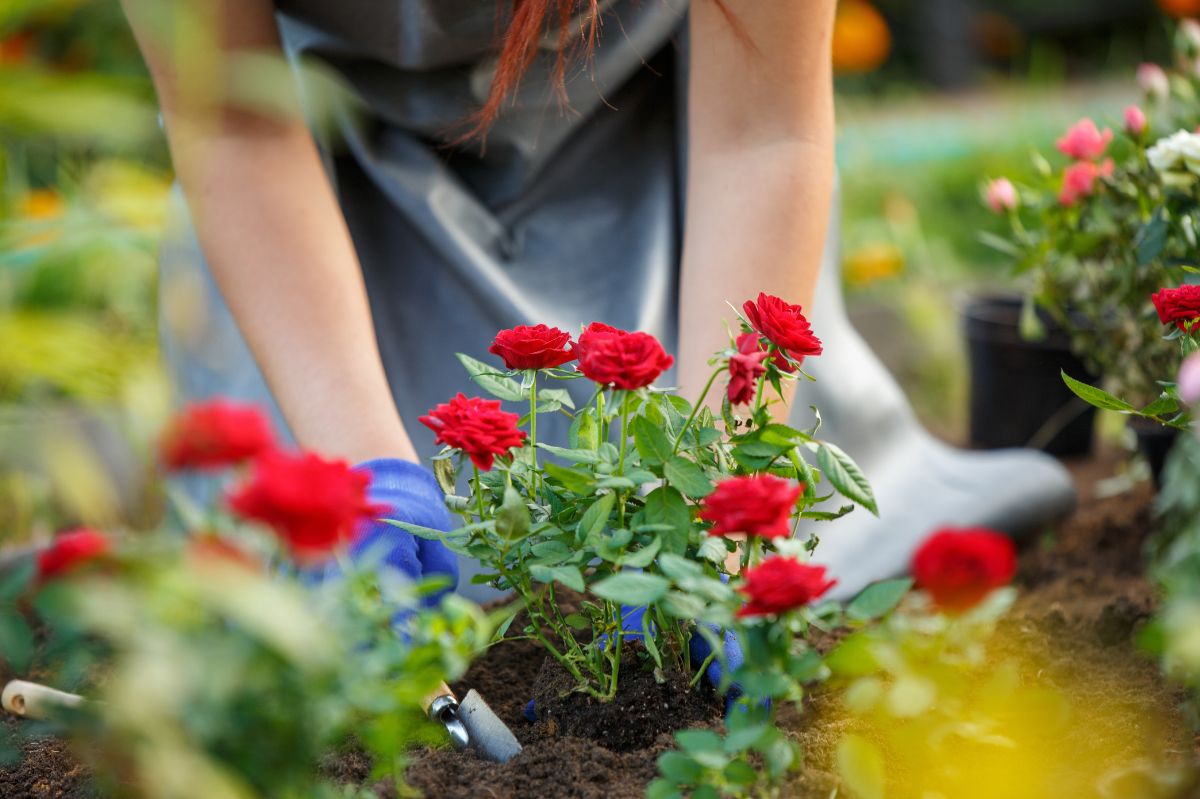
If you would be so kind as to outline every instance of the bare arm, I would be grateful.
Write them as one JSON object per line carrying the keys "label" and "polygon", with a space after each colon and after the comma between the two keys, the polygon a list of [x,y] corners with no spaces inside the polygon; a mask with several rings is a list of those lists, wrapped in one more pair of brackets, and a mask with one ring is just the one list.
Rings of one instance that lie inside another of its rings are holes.
{"label": "bare arm", "polygon": [[[240,55],[281,53],[271,0],[122,0],[152,73],[164,116],[173,159],[213,274],[300,445],[357,462],[377,457],[417,458],[397,413],[382,366],[361,273],[351,239],[312,140],[299,114],[236,106],[219,89],[228,85]],[[273,105],[296,108],[291,84],[277,86]]]}
{"label": "bare arm", "polygon": [[688,186],[680,307],[680,381],[686,397],[696,398],[711,371],[706,362],[713,353],[728,346],[724,328],[714,320],[734,318],[730,307],[765,291],[808,308],[812,300],[828,222],[833,180],[834,124],[830,46],[835,0],[723,0],[733,23],[714,0],[698,0],[691,5],[691,51]]}

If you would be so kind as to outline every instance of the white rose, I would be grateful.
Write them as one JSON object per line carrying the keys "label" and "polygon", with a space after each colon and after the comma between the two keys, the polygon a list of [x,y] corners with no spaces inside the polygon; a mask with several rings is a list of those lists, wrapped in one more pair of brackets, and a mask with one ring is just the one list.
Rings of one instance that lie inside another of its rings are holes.
{"label": "white rose", "polygon": [[[1179,185],[1190,181],[1194,175],[1200,175],[1200,135],[1185,130],[1181,130],[1160,140],[1147,150],[1147,158],[1152,167],[1162,175],[1165,183]],[[1189,172],[1193,175],[1181,175],[1180,172]]]}

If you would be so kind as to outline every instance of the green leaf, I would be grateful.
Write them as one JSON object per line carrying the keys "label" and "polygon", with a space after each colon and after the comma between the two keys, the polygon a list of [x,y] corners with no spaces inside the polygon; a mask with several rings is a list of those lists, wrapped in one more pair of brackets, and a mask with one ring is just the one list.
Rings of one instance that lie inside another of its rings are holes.
{"label": "green leaf", "polygon": [[585,541],[603,530],[614,508],[616,495],[609,493],[601,496],[585,511],[579,523],[578,530],[579,539]]}
{"label": "green leaf", "polygon": [[22,672],[28,667],[34,653],[34,640],[33,633],[28,624],[15,608],[7,608],[0,612],[0,660],[7,664],[11,671]]}
{"label": "green leaf", "polygon": [[702,767],[692,759],[683,753],[675,751],[668,751],[659,756],[658,762],[659,773],[667,780],[676,785],[690,785],[700,778],[703,772]]}
{"label": "green leaf", "polygon": [[702,565],[692,560],[675,554],[666,553],[659,560],[659,565],[665,575],[677,581],[686,578],[704,576],[704,570]]}
{"label": "green leaf", "polygon": [[638,416],[631,422],[631,430],[636,448],[641,458],[642,463],[648,465],[661,465],[671,458],[673,447],[670,441],[662,430],[643,416]]}
{"label": "green leaf", "polygon": [[1007,239],[986,231],[979,231],[977,235],[980,242],[989,247],[1003,254],[1013,257],[1017,257],[1020,253],[1019,248]]}
{"label": "green leaf", "polygon": [[642,615],[642,643],[649,653],[659,669],[663,668],[661,656],[655,638],[655,631],[651,619],[651,613],[645,611]]}
{"label": "green leaf", "polygon": [[826,478],[842,495],[856,502],[878,517],[878,510],[872,489],[865,476],[857,465],[848,455],[835,445],[821,441],[817,451],[818,466]]}
{"label": "green leaf", "polygon": [[1166,393],[1164,393],[1158,398],[1143,408],[1140,412],[1141,415],[1149,417],[1155,417],[1176,412],[1179,408],[1179,403],[1177,399]]}
{"label": "green leaf", "polygon": [[572,397],[568,391],[564,389],[539,389],[538,394],[539,407],[542,402],[546,402],[555,403],[561,406],[573,409],[575,408],[574,401]]}
{"label": "green leaf", "polygon": [[503,503],[497,512],[495,520],[497,533],[510,541],[519,540],[529,535],[531,528],[531,519],[529,510],[520,494],[513,487],[506,487]]}
{"label": "green leaf", "polygon": [[713,492],[713,484],[698,465],[691,461],[674,455],[664,464],[664,477],[672,484],[686,495],[694,499],[702,498]]}
{"label": "green leaf", "polygon": [[533,545],[529,551],[540,565],[556,565],[570,558],[575,552],[564,541],[556,540],[541,541]]}
{"label": "green leaf", "polygon": [[906,578],[873,583],[861,591],[847,606],[846,613],[850,618],[860,621],[868,621],[881,617],[891,611],[909,591],[913,584],[913,580]]}
{"label": "green leaf", "polygon": [[591,409],[587,408],[575,416],[569,429],[568,440],[572,448],[587,450],[595,450],[598,445],[598,427]]}
{"label": "green leaf", "polygon": [[669,588],[669,582],[661,576],[632,571],[623,571],[599,581],[591,586],[591,592],[602,598],[630,605],[645,605],[655,602],[664,596]]}
{"label": "green leaf", "polygon": [[406,522],[395,520],[385,518],[381,520],[385,523],[404,530],[418,537],[431,540],[440,541],[445,541],[448,534],[444,531],[413,524]]}
{"label": "green leaf", "polygon": [[486,392],[499,399],[514,402],[528,402],[528,395],[515,380],[509,378],[496,368],[461,353],[457,353],[457,358],[467,370],[472,380]]}
{"label": "green leaf", "polygon": [[836,757],[839,772],[853,795],[862,799],[884,799],[886,782],[885,762],[882,754],[876,745],[861,736],[848,734],[838,743]]}
{"label": "green leaf", "polygon": [[644,568],[650,565],[660,550],[662,542],[660,538],[654,538],[648,545],[643,547],[634,553],[626,554],[620,563],[623,566],[631,568]]}
{"label": "green leaf", "polygon": [[14,603],[19,596],[31,585],[36,571],[36,561],[33,556],[23,557],[10,567],[7,573],[0,574],[0,605],[8,605]]}
{"label": "green leaf", "polygon": [[579,569],[574,566],[555,566],[533,565],[530,568],[530,574],[534,579],[544,583],[548,583],[556,581],[577,592],[583,592],[585,588],[584,579]]}
{"label": "green leaf", "polygon": [[564,620],[569,627],[578,630],[587,630],[591,628],[591,623],[586,617],[579,613],[573,613],[566,616]]}
{"label": "green leaf", "polygon": [[1166,246],[1168,227],[1165,207],[1158,207],[1149,221],[1139,229],[1133,240],[1134,249],[1139,266],[1145,266],[1158,257]]}
{"label": "green leaf", "polygon": [[699,546],[697,555],[702,559],[707,560],[715,564],[723,564],[729,553],[729,551],[725,543],[725,539],[718,536],[706,536]]}
{"label": "green leaf", "polygon": [[643,509],[639,513],[641,523],[667,525],[668,529],[662,533],[662,552],[681,554],[687,549],[691,520],[691,513],[682,494],[675,488],[668,486],[660,486],[645,497]]}
{"label": "green leaf", "polygon": [[660,602],[663,611],[674,618],[692,620],[697,618],[704,613],[706,606],[704,600],[692,594],[678,591],[670,591]]}
{"label": "green leaf", "polygon": [[1086,402],[1100,409],[1129,413],[1136,412],[1136,408],[1127,402],[1116,397],[1101,389],[1084,383],[1068,376],[1064,371],[1060,371],[1061,377],[1070,390]]}
{"label": "green leaf", "polygon": [[541,465],[547,475],[568,490],[579,495],[588,495],[593,491],[594,479],[591,473],[584,471],[561,466],[552,462],[546,462]]}
{"label": "green leaf", "polygon": [[604,460],[598,452],[588,449],[571,449],[559,447],[539,442],[537,445],[538,448],[555,456],[571,462],[594,464],[602,462]]}
{"label": "green leaf", "polygon": [[692,729],[675,732],[675,738],[681,748],[688,753],[707,752],[724,752],[723,743],[719,735],[711,730],[699,729]]}
{"label": "green leaf", "polygon": [[725,779],[736,785],[745,786],[751,786],[758,780],[758,773],[747,761],[738,759],[728,763],[723,772]]}

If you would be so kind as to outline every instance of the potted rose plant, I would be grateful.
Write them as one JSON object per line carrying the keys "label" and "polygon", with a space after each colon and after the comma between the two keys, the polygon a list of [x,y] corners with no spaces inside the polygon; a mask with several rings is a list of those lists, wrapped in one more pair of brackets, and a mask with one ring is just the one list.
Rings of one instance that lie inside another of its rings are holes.
{"label": "potted rose plant", "polygon": [[[1119,133],[1083,118],[1059,139],[1056,147],[1067,162],[1060,169],[1039,155],[1035,160],[1037,180],[1019,189],[1004,177],[993,181],[985,188],[990,206],[1009,221],[1010,235],[1005,238],[984,234],[985,241],[1011,255],[1026,292],[1022,317],[1024,336],[1035,340],[1064,335],[1084,369],[1058,365],[1069,376],[1068,387],[1087,403],[1131,415],[1143,447],[1151,452],[1162,426],[1178,423],[1180,409],[1169,382],[1181,359],[1178,344],[1160,333],[1160,324],[1167,322],[1153,296],[1162,289],[1174,290],[1186,281],[1196,239],[1196,197],[1185,154],[1191,134],[1181,132],[1162,140],[1157,135],[1194,122],[1197,80],[1191,69],[1171,75],[1153,64],[1138,70],[1146,105],[1125,108]],[[1178,43],[1180,63],[1193,63],[1198,45],[1186,25]],[[1078,386],[1098,382],[1087,374],[1102,375],[1103,390],[1080,391]]]}

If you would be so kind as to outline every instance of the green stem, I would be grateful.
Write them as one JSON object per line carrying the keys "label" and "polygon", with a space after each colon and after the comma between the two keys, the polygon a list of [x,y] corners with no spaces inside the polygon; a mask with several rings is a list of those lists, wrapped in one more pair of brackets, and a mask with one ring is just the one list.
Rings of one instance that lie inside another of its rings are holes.
{"label": "green stem", "polygon": [[485,510],[480,477],[480,473],[478,467],[473,465],[474,479],[473,477],[474,489],[476,494],[478,511],[478,521],[482,523],[484,520]]}
{"label": "green stem", "polygon": [[717,653],[715,649],[710,652],[708,656],[702,663],[692,678],[689,684],[689,690],[695,689],[701,679],[715,658]]}
{"label": "green stem", "polygon": [[537,392],[538,374],[536,370],[532,370],[530,401],[530,423],[531,473],[530,485],[533,492],[533,498],[536,503],[539,495],[539,480],[537,447],[537,419],[538,415],[537,404]]}
{"label": "green stem", "polygon": [[626,396],[621,404],[621,436],[619,462],[619,474],[625,475],[625,463],[627,444],[629,438],[628,421],[628,409],[629,403]]}
{"label": "green stem", "polygon": [[706,383],[699,398],[693,407],[683,426],[672,450],[672,454],[677,453],[686,433],[695,419],[718,375],[725,371],[725,367],[723,366],[713,372]]}
{"label": "green stem", "polygon": [[[753,417],[757,418],[760,410],[764,407],[765,389],[767,381],[767,371],[759,378],[754,405]],[[767,351],[768,355],[765,361],[769,361],[773,359],[778,349],[774,344],[770,344]]]}

